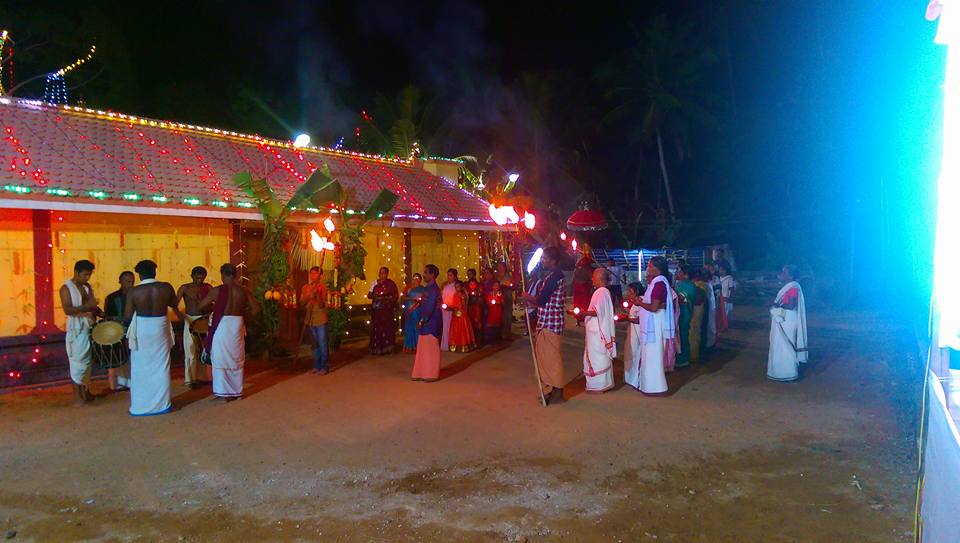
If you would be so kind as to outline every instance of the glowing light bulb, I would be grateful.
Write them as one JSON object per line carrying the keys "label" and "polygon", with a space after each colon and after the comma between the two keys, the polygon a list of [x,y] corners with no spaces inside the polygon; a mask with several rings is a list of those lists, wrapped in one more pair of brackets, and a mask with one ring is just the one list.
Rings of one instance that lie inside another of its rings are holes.
{"label": "glowing light bulb", "polygon": [[296,136],[293,143],[294,147],[304,147],[309,145],[311,139],[309,135],[302,133]]}

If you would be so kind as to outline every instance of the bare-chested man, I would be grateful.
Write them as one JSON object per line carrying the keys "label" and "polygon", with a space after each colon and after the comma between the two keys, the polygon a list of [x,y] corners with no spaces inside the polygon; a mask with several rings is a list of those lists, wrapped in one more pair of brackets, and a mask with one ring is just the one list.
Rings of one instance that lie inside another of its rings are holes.
{"label": "bare-chested man", "polygon": [[171,408],[170,397],[170,352],[174,343],[173,331],[168,316],[168,308],[176,310],[177,302],[176,294],[171,284],[155,280],[157,264],[149,260],[143,260],[136,265],[135,270],[142,281],[129,291],[125,312],[125,319],[131,322],[127,335],[131,352],[131,401],[130,414],[136,416],[154,415],[168,412]]}
{"label": "bare-chested man", "polygon": [[260,310],[260,304],[252,292],[237,281],[236,274],[236,267],[230,264],[223,264],[220,269],[223,284],[213,289],[200,303],[200,307],[205,309],[212,303],[212,321],[205,345],[210,354],[213,371],[213,391],[216,398],[228,401],[241,398],[243,388],[243,370],[245,358],[244,325],[245,317],[256,315]]}
{"label": "bare-chested man", "polygon": [[184,324],[183,335],[184,361],[184,381],[187,386],[193,387],[210,380],[209,371],[201,364],[200,355],[201,346],[191,329],[193,322],[206,318],[207,314],[201,309],[200,303],[209,293],[212,288],[206,281],[207,271],[204,267],[199,266],[192,268],[191,275],[192,282],[181,285],[177,293],[177,306],[182,298],[184,305],[184,313],[179,313]]}
{"label": "bare-chested man", "polygon": [[66,317],[66,349],[69,362],[70,375],[73,385],[74,403],[80,405],[92,401],[92,396],[88,390],[91,372],[91,357],[90,330],[94,322],[94,317],[99,314],[98,301],[89,282],[95,267],[93,263],[87,260],[80,260],[75,263],[73,278],[66,280],[59,290],[60,299]]}

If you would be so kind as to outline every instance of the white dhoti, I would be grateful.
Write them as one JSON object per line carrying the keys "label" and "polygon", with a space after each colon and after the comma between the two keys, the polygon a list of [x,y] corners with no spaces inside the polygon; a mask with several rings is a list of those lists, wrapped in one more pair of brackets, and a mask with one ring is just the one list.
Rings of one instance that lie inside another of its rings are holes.
{"label": "white dhoti", "polygon": [[92,353],[91,346],[90,329],[89,325],[77,325],[71,326],[69,322],[65,341],[71,379],[74,384],[86,386],[90,385]]}
{"label": "white dhoti", "polygon": [[[65,344],[71,380],[75,384],[89,387],[91,372],[92,351],[90,335],[92,320],[86,313],[77,315],[68,315],[66,319],[66,331]],[[83,298],[79,286],[71,279],[67,279],[64,284],[70,293],[72,306],[77,307],[81,306]],[[82,285],[89,296],[90,290],[89,285]]]}
{"label": "white dhoti", "polygon": [[245,358],[245,347],[244,342],[245,330],[243,318],[239,316],[223,316],[216,328],[212,342],[211,360],[213,371],[213,392],[217,397],[232,398],[241,397],[243,389],[243,373]]}
{"label": "white dhoti", "polygon": [[799,364],[807,361],[807,341],[805,307],[802,291],[796,282],[792,282],[783,287],[774,303],[779,304],[787,291],[793,288],[797,288],[797,309],[785,309],[781,307],[772,307],[770,311],[771,317],[770,346],[768,356],[768,368],[767,375],[769,379],[779,381],[792,381],[797,379]]}
{"label": "white dhoti", "polygon": [[200,353],[201,345],[197,337],[191,331],[191,323],[206,316],[198,316],[186,315],[187,320],[184,322],[183,337],[184,359],[184,383],[188,385],[197,382],[210,379],[208,367],[202,364],[200,358]]}
{"label": "white dhoti", "polygon": [[[642,335],[639,330],[639,324],[629,323],[627,331],[626,347],[624,355],[624,363],[625,383],[637,389],[640,389],[640,368],[642,349],[641,339]],[[641,306],[633,305],[630,309],[629,315],[630,319],[638,318],[642,310]]]}
{"label": "white dhoti", "polygon": [[666,316],[666,310],[661,310],[655,313],[647,313],[647,319],[653,319],[652,335],[642,344],[640,358],[640,370],[639,374],[640,380],[638,388],[641,392],[649,394],[665,393],[668,389],[665,373],[665,347],[663,335],[664,323]]}
{"label": "white dhoti", "polygon": [[613,366],[613,359],[616,355],[616,350],[612,300],[607,287],[601,287],[594,292],[588,310],[596,312],[596,316],[588,316],[585,320],[585,346],[583,358],[584,373],[586,378],[586,390],[590,392],[601,392],[609,390],[614,387]]}
{"label": "white dhoti", "polygon": [[128,331],[128,338],[131,351],[130,372],[131,370],[130,391],[131,405],[129,411],[130,415],[139,416],[155,415],[168,412],[171,406],[170,397],[170,354],[174,341],[173,331],[169,319],[165,315],[157,317],[134,316]]}

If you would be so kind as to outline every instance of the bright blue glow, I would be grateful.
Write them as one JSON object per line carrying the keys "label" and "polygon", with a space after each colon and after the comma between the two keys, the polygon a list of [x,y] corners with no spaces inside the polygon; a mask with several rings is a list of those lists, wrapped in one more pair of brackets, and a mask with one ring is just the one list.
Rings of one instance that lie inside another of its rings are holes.
{"label": "bright blue glow", "polygon": [[541,247],[536,250],[530,259],[527,266],[527,272],[532,273],[540,263],[543,253],[543,248]]}
{"label": "bright blue glow", "polygon": [[960,349],[960,281],[956,276],[960,261],[957,239],[960,235],[960,185],[958,178],[960,174],[960,60],[956,49],[948,46],[944,91],[943,122],[943,150],[938,186],[938,207],[936,223],[936,239],[934,253],[934,290],[935,306],[939,314],[939,346]]}

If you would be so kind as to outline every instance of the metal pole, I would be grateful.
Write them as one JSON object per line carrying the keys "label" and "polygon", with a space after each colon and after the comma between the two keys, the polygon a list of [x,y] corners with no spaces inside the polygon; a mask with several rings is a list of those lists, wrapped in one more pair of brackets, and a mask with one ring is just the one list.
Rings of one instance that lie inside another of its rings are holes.
{"label": "metal pole", "polygon": [[[524,317],[528,332],[528,337],[531,349],[532,357],[534,364],[535,375],[537,380],[538,388],[541,404],[544,407],[548,406],[543,392],[542,382],[539,369],[533,335],[535,331],[531,329],[529,316],[529,312],[526,309],[526,300],[523,304]],[[522,290],[524,295],[527,293],[526,281],[525,280],[526,271],[523,260],[523,253],[521,249],[519,252],[519,260]],[[517,236],[520,237],[520,226],[518,223],[517,228]]]}

